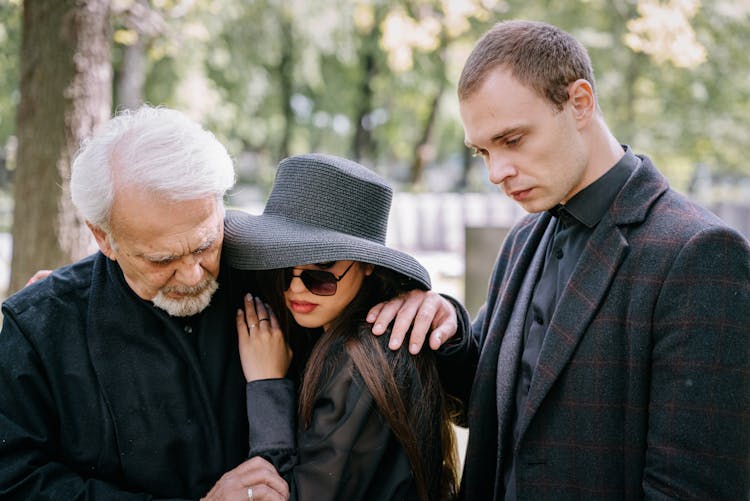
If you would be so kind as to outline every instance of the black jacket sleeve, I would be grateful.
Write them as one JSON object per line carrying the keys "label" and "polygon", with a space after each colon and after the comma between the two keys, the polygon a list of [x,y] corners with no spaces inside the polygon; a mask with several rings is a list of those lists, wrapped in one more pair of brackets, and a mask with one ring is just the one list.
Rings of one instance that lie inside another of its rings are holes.
{"label": "black jacket sleeve", "polygon": [[249,452],[248,457],[261,456],[273,464],[280,473],[290,471],[297,460],[296,441],[296,411],[295,384],[289,379],[267,379],[248,383],[246,389],[246,398],[249,432]]}
{"label": "black jacket sleeve", "polygon": [[56,414],[54,399],[47,384],[48,377],[43,368],[42,360],[19,326],[10,310],[4,308],[3,326],[0,335],[3,361],[0,365],[0,458],[0,498],[4,500],[57,500],[61,499],[142,501],[154,499],[150,494],[127,492],[114,484],[91,476],[87,478],[63,463],[58,444],[60,440],[55,431],[59,428],[55,421]]}
{"label": "black jacket sleeve", "polygon": [[453,304],[456,310],[458,325],[456,335],[443,344],[436,352],[436,360],[441,382],[446,393],[455,399],[456,412],[453,418],[456,425],[467,427],[465,410],[468,403],[479,356],[479,352],[477,340],[472,334],[472,323],[466,308],[451,296],[442,295]]}
{"label": "black jacket sleeve", "polygon": [[298,431],[295,450],[291,432],[294,427],[289,421],[296,409],[292,398],[293,386],[288,380],[270,380],[253,382],[248,385],[248,415],[250,423],[251,455],[261,455],[273,463],[290,486],[291,500],[342,500],[353,501],[362,500],[417,499],[408,458],[373,402],[373,398],[354,369],[351,359],[344,356],[332,375],[321,388],[315,401],[311,425]]}

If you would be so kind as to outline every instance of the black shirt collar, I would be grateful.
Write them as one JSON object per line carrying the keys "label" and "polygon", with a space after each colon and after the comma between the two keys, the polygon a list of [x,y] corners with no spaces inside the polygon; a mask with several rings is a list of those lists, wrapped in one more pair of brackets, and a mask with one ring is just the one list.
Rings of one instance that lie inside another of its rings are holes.
{"label": "black shirt collar", "polygon": [[599,222],[613,202],[617,194],[640,162],[638,158],[627,145],[622,145],[625,153],[617,163],[599,178],[572,197],[565,205],[559,204],[549,210],[552,215],[560,219],[565,226],[578,222],[592,229]]}

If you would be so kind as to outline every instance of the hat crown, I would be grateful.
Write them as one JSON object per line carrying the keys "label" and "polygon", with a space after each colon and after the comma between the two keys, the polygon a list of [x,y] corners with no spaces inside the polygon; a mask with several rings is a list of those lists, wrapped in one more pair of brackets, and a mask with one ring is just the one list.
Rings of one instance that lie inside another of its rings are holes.
{"label": "hat crown", "polygon": [[361,165],[343,158],[320,154],[310,154],[287,158],[280,163],[272,191],[265,207],[264,214],[284,218],[301,223],[321,227],[384,244],[386,237],[388,218],[393,194],[390,186],[379,176]]}

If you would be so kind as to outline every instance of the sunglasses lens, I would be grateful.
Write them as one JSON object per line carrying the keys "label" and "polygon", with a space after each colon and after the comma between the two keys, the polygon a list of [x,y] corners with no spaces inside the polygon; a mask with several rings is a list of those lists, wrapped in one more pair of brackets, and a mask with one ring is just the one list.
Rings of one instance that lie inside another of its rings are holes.
{"label": "sunglasses lens", "polygon": [[337,290],[337,281],[335,275],[329,272],[318,270],[304,270],[298,275],[294,275],[294,268],[288,268],[284,270],[284,290],[288,290],[294,277],[299,277],[307,289],[313,294],[323,296],[330,296],[335,294]]}
{"label": "sunglasses lens", "polygon": [[303,270],[300,277],[308,290],[314,294],[324,296],[335,295],[337,288],[336,276],[329,272],[314,270]]}

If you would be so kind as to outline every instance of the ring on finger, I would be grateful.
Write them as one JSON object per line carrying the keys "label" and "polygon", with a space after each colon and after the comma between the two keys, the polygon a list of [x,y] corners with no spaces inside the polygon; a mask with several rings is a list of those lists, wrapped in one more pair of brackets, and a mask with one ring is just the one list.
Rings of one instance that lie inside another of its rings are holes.
{"label": "ring on finger", "polygon": [[253,491],[252,487],[248,487],[247,489],[247,493],[248,499],[249,501],[253,501]]}
{"label": "ring on finger", "polygon": [[259,320],[258,318],[258,323],[262,322],[263,321],[269,321],[270,323],[270,319],[268,318],[260,318]]}

